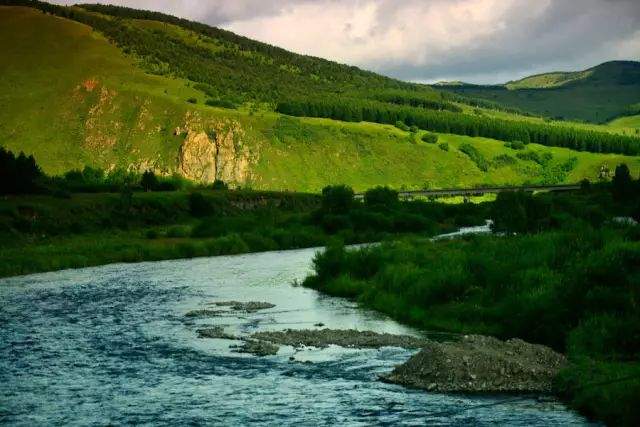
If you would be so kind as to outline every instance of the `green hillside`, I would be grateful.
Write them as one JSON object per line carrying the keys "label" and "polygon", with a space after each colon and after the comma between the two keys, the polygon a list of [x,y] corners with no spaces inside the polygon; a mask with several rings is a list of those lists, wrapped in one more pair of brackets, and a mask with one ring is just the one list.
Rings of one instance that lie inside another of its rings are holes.
{"label": "green hillside", "polygon": [[[0,146],[34,155],[47,174],[59,174],[88,165],[108,170],[121,169],[140,171],[151,169],[166,175],[176,173],[198,181],[224,180],[233,184],[255,188],[316,191],[331,183],[347,183],[359,191],[379,184],[410,189],[501,184],[576,182],[585,177],[594,180],[623,161],[637,174],[640,170],[639,158],[620,155],[619,142],[637,150],[636,139],[611,141],[613,154],[590,153],[530,143],[525,155],[506,147],[504,141],[477,137],[472,128],[448,127],[439,131],[439,143],[447,143],[449,150],[422,141],[423,129],[413,133],[385,124],[317,118],[285,116],[274,111],[282,100],[331,95],[344,103],[367,102],[416,114],[431,114],[460,124],[478,116],[429,87],[406,83],[325,60],[297,55],[220,30],[159,14],[119,8],[89,6],[65,8],[33,2],[38,7],[0,6],[0,48],[3,52],[0,73]],[[549,129],[596,141],[623,133],[615,127],[598,126],[586,130],[578,125],[562,123],[550,128],[543,121],[502,112],[500,120],[513,122],[516,131],[529,122],[535,134],[547,139]],[[463,145],[475,147],[482,160],[460,150]]]}
{"label": "green hillside", "polygon": [[542,116],[586,121],[594,123],[603,123],[625,114],[635,111],[640,100],[640,62],[630,61],[611,61],[583,71],[575,72],[555,72],[536,75],[502,85],[481,86],[477,85],[439,85],[438,89],[443,89],[466,97],[477,98]]}

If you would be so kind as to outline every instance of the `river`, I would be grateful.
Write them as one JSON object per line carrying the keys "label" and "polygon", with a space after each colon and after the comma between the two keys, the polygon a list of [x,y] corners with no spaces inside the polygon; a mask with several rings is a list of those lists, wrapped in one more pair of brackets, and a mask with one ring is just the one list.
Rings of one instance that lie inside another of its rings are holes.
{"label": "river", "polygon": [[[199,338],[195,330],[203,325],[223,325],[230,334],[243,335],[258,331],[291,328],[313,328],[319,322],[332,329],[351,328],[381,332],[419,334],[379,314],[358,308],[355,304],[291,284],[309,274],[315,249],[133,264],[121,264],[0,279],[0,425],[111,425],[134,424],[171,425],[329,425],[519,425],[524,426],[585,425],[587,421],[553,400],[532,399],[492,406],[506,396],[472,396],[435,394],[380,382],[377,377],[411,356],[413,351],[396,348],[359,350],[336,347],[298,351],[284,346],[277,355],[262,358],[233,352],[231,340]],[[211,319],[190,319],[184,315],[190,310],[209,307],[207,303],[226,300],[271,302],[277,306],[254,313],[237,313]]]}

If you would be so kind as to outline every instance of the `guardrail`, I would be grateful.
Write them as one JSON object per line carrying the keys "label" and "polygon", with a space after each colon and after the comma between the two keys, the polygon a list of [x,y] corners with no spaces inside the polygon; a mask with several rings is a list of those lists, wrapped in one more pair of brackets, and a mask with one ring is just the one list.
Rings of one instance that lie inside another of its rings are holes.
{"label": "guardrail", "polygon": [[[573,191],[581,188],[580,184],[566,184],[562,185],[540,185],[518,186],[502,186],[486,187],[464,188],[457,188],[426,190],[404,191],[398,191],[399,198],[408,199],[417,196],[429,197],[448,196],[479,196],[488,193],[496,193],[512,191],[523,191],[527,192],[542,191]],[[365,194],[359,193],[355,195],[355,199],[363,199]]]}

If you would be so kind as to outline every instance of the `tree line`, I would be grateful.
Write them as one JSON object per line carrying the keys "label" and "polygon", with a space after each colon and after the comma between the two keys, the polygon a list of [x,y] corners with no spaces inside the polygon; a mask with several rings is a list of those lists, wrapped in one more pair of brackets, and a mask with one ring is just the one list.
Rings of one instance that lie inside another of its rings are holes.
{"label": "tree line", "polygon": [[277,112],[293,116],[321,117],[337,120],[356,122],[365,121],[386,124],[394,124],[400,121],[409,126],[416,126],[424,130],[470,136],[491,138],[504,141],[521,141],[525,143],[536,143],[541,145],[562,147],[580,151],[634,155],[640,154],[640,138],[583,129],[565,125],[508,120],[490,117],[481,117],[444,111],[427,110],[387,104],[377,101],[368,101],[356,99],[299,99],[280,102],[276,108]]}

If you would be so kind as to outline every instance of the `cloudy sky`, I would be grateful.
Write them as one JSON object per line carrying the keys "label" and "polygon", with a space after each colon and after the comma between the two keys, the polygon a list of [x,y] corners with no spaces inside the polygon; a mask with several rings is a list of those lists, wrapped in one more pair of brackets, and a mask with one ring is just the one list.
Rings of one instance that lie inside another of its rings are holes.
{"label": "cloudy sky", "polygon": [[[640,59],[640,0],[109,0],[102,2],[158,11],[203,22],[300,53],[318,56],[361,67],[406,80],[429,82],[444,80],[461,80],[477,83],[491,83],[504,82],[534,73],[555,70],[579,70],[612,59]],[[56,0],[57,3],[75,3],[67,0]]]}

